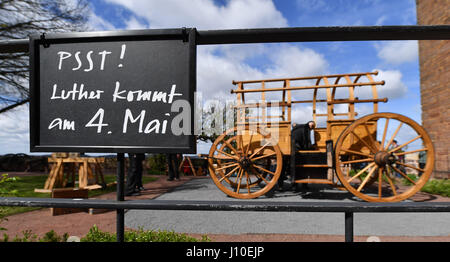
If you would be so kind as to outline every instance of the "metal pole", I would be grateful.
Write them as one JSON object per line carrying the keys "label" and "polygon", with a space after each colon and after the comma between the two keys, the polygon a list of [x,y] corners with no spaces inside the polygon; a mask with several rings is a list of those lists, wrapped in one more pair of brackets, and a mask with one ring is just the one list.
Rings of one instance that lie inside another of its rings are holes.
{"label": "metal pole", "polygon": [[354,238],[353,225],[353,212],[345,212],[345,242],[353,242]]}
{"label": "metal pole", "polygon": [[[118,153],[117,156],[117,201],[124,201],[124,153]],[[124,209],[117,209],[116,214],[117,212],[116,219],[116,226],[117,242],[124,242]]]}

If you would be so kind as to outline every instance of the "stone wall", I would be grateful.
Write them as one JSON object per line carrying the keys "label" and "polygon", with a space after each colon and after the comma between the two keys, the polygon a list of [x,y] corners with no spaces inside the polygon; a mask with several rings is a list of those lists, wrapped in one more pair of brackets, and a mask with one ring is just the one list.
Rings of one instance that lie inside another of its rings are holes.
{"label": "stone wall", "polygon": [[[449,154],[450,142],[450,44],[450,40],[434,40],[432,41],[419,41],[419,52],[421,91],[422,121],[424,127],[430,135],[434,143],[436,160],[433,176],[437,178],[450,178],[450,158]],[[450,0],[416,0],[417,22],[420,25],[425,25],[450,24]]]}

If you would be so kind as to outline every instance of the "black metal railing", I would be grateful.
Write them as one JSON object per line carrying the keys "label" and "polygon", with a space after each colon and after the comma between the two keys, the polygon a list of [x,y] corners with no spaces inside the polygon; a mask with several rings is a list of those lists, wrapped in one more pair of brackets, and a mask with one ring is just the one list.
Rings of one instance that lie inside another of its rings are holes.
{"label": "black metal railing", "polygon": [[[450,212],[450,202],[413,202],[391,203],[346,202],[269,202],[245,200],[227,201],[205,201],[183,200],[129,200],[125,201],[117,200],[73,199],[68,199],[8,197],[4,197],[0,199],[0,206],[52,207],[61,208],[92,208],[116,210],[122,212],[126,209],[155,210],[175,210],[198,211],[241,211],[264,212],[316,212],[339,213],[345,213],[345,242],[352,242],[354,237],[353,222],[353,217],[354,213],[413,213],[417,212],[434,213]],[[122,226],[123,221],[118,221],[117,228],[118,241],[123,240],[124,227]],[[123,218],[123,216],[118,216],[118,218]]]}

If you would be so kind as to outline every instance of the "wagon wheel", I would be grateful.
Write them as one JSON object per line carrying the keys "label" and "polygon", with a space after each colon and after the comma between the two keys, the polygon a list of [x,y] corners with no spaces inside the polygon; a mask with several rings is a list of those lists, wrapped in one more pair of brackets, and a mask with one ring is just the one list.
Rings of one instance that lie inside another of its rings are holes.
{"label": "wagon wheel", "polygon": [[[282,155],[278,145],[275,140],[270,137],[270,134],[265,134],[260,130],[240,130],[236,127],[229,130],[217,138],[210,150],[208,158],[210,175],[217,187],[229,196],[244,199],[256,198],[270,191],[277,182],[281,172],[282,166]],[[272,169],[268,169],[266,165],[267,159],[271,160],[273,164]]]}
{"label": "wagon wheel", "polygon": [[[356,196],[364,200],[374,202],[397,202],[409,198],[422,188],[430,177],[434,164],[434,149],[430,138],[424,129],[410,118],[394,113],[375,113],[358,119],[346,128],[340,136],[335,146],[336,172],[340,181],[345,188]],[[426,164],[422,167],[417,163],[406,163],[402,160],[422,152],[426,153]],[[403,140],[394,146],[394,140]],[[412,175],[416,173],[421,175]]]}

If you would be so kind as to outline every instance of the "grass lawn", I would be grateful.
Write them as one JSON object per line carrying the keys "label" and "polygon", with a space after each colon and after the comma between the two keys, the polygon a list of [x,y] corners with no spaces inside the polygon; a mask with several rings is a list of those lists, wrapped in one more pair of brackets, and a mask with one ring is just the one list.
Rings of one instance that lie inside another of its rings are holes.
{"label": "grass lawn", "polygon": [[422,187],[421,191],[433,194],[436,194],[441,195],[446,197],[450,197],[450,180],[446,179],[434,179],[436,180],[431,180],[427,182],[423,188]]}
{"label": "grass lawn", "polygon": [[[0,184],[0,196],[5,197],[38,197],[47,198],[51,197],[51,193],[38,193],[34,192],[34,188],[43,188],[43,187],[48,176],[46,175],[39,175],[37,176],[31,176],[17,177],[12,181],[8,181]],[[10,207],[0,206],[0,218],[11,215],[19,213],[26,212],[33,210],[40,209],[39,207]],[[91,190],[89,192],[89,197],[93,197],[107,193],[116,191],[116,186],[112,186],[102,190],[103,189]],[[109,174],[105,174],[104,176],[106,183],[110,183],[116,181],[116,175]],[[143,184],[145,184],[157,180],[158,178],[151,177],[147,176],[143,176]]]}

